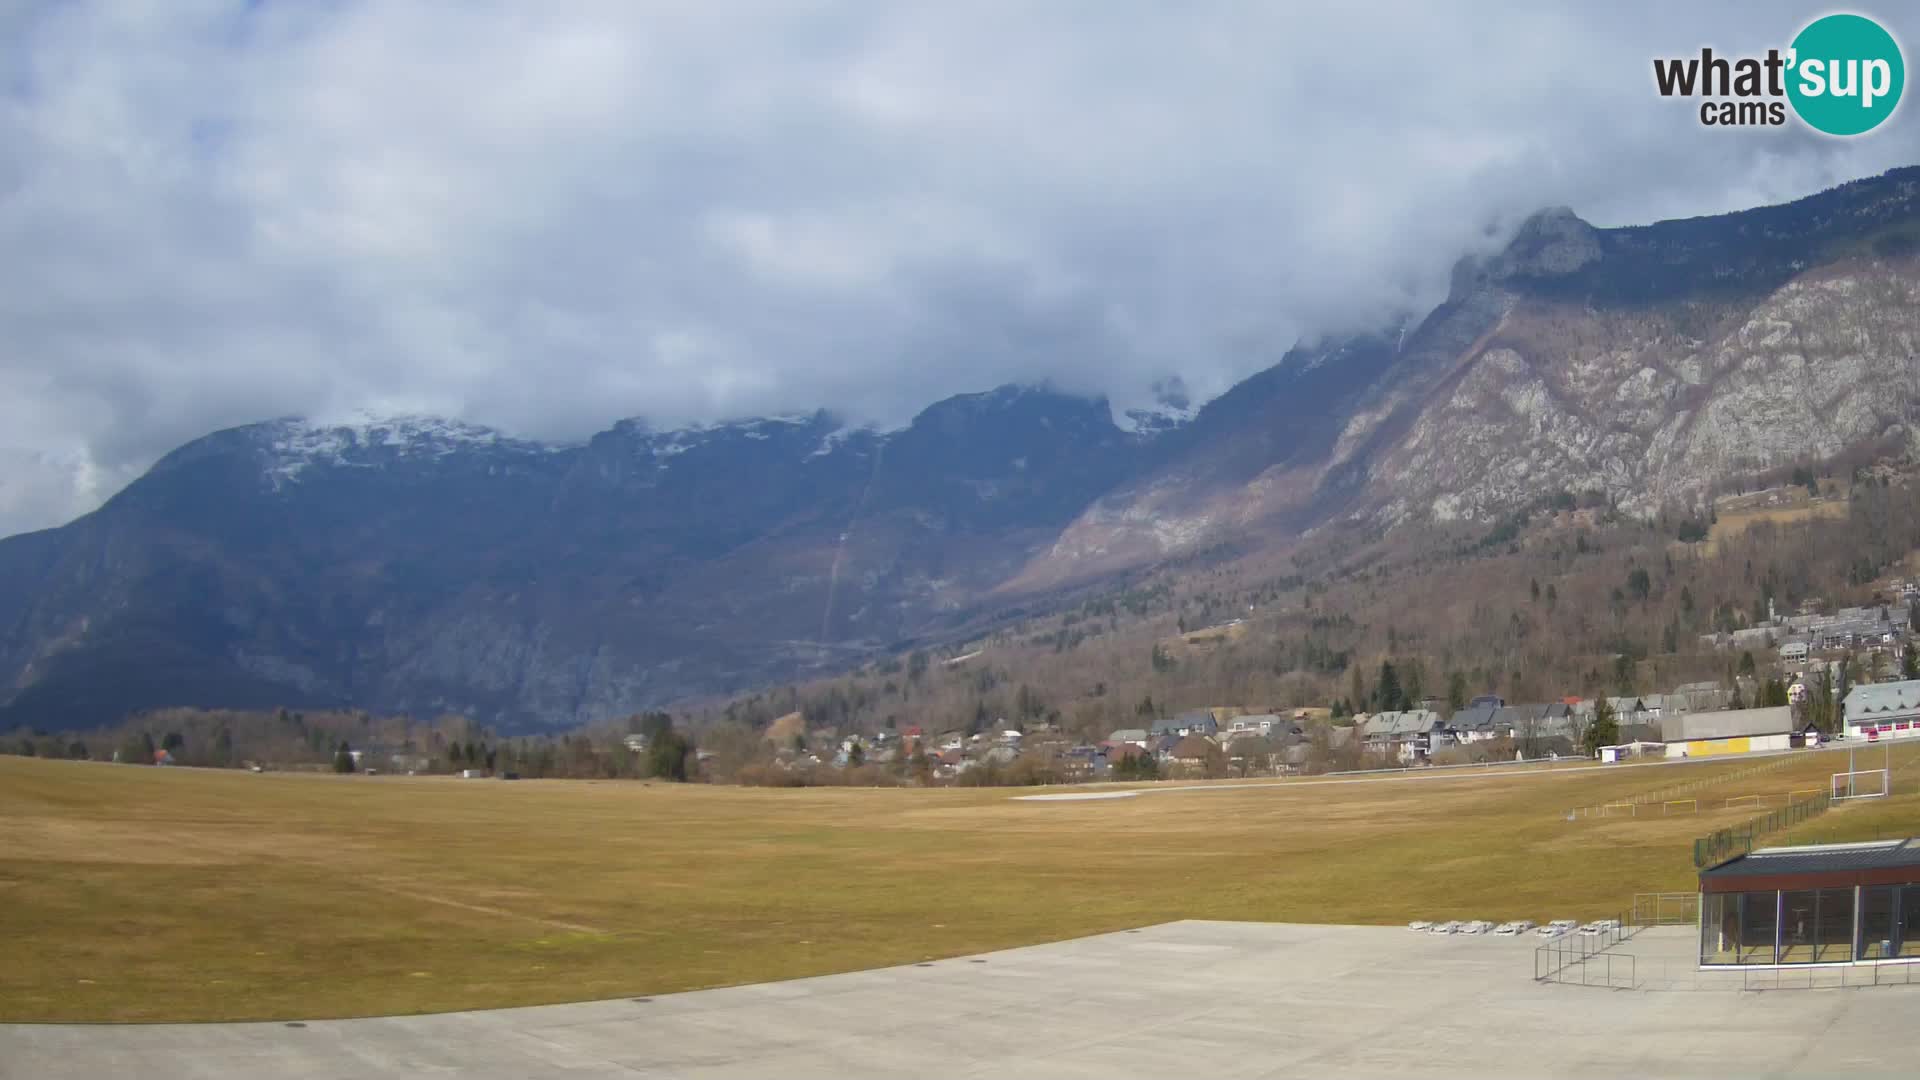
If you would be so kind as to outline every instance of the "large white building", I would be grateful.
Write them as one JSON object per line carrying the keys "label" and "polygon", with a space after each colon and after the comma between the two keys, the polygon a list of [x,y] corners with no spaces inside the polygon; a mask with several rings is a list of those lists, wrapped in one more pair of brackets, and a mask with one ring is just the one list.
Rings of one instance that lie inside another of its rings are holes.
{"label": "large white building", "polygon": [[1850,737],[1868,738],[1872,740],[1920,736],[1920,679],[1854,686],[1842,701],[1846,734]]}
{"label": "large white building", "polygon": [[1791,748],[1794,722],[1790,705],[1764,708],[1669,714],[1662,718],[1661,731],[1668,758],[1697,757]]}

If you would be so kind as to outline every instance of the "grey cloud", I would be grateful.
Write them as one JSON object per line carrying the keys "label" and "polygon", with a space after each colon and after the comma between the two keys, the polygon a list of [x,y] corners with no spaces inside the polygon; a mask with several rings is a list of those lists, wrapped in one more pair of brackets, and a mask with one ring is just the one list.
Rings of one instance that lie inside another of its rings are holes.
{"label": "grey cloud", "polygon": [[[897,424],[935,397],[1037,378],[1139,404],[1170,373],[1204,398],[1274,361],[1295,338],[1351,328],[1436,301],[1457,255],[1491,246],[1536,207],[1564,203],[1598,224],[1623,224],[1779,201],[1916,159],[1912,107],[1877,134],[1850,142],[1790,131],[1711,132],[1652,91],[1649,59],[1711,45],[1732,52],[1779,44],[1818,9],[1795,4],[1506,6],[1344,5],[1315,14],[1290,5],[1046,4],[238,3],[183,0],[165,5],[51,4],[0,15],[0,474],[0,533],[55,523],[92,505],[172,446],[213,428],[276,415],[369,409],[443,412],[543,437],[577,437],[628,414],[665,424],[827,405],[858,419]],[[1920,20],[1882,12],[1904,38]]]}

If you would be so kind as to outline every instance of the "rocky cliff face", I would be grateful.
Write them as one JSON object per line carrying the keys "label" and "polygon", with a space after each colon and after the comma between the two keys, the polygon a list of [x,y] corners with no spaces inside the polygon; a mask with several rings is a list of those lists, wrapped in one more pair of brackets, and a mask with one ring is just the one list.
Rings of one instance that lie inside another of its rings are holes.
{"label": "rocky cliff face", "polygon": [[[1506,256],[1459,274],[1474,296],[1496,299],[1502,314],[1483,340],[1460,355],[1448,380],[1430,391],[1404,437],[1371,460],[1367,474],[1382,518],[1487,518],[1546,490],[1605,490],[1633,513],[1698,503],[1717,477],[1833,455],[1853,446],[1885,440],[1919,450],[1914,424],[1920,405],[1920,366],[1915,362],[1920,264],[1915,257],[1920,179],[1910,170],[1842,188],[1787,207],[1627,230],[1596,231],[1559,210],[1530,221]],[[1664,278],[1672,291],[1653,293],[1646,285]]]}
{"label": "rocky cliff face", "polygon": [[1920,334],[1920,266],[1903,258],[1850,260],[1795,279],[1751,305],[1723,307],[1712,313],[1720,324],[1695,337],[1699,312],[1587,311],[1531,302],[1516,305],[1484,348],[1463,363],[1457,379],[1431,402],[1403,441],[1370,469],[1388,520],[1487,518],[1544,491],[1607,490],[1627,511],[1650,515],[1664,505],[1697,506],[1715,478],[1832,455],[1865,442],[1888,439],[1914,449],[1920,377],[1914,346]]}
{"label": "rocky cliff face", "polygon": [[[1191,435],[1200,445],[1091,506],[1026,574],[1031,581],[1071,578],[1080,567],[1160,557],[1239,535],[1289,533],[1343,516],[1391,527],[1427,520],[1487,520],[1547,492],[1601,490],[1640,514],[1698,502],[1721,476],[1829,456],[1866,443],[1920,452],[1920,371],[1915,342],[1920,330],[1920,169],[1853,183],[1787,206],[1625,229],[1599,230],[1559,208],[1529,218],[1503,253],[1460,261],[1448,300],[1415,326],[1306,348],[1201,411]],[[1255,411],[1229,407],[1241,395],[1267,403]]]}
{"label": "rocky cliff face", "polygon": [[848,428],[826,412],[660,432],[632,420],[570,447],[524,442],[472,425],[423,418],[340,424],[277,421],[212,434],[176,451],[99,511],[64,528],[0,541],[0,725],[78,726],[156,705],[346,705],[420,712],[456,709],[511,728],[564,725],[846,666],[874,652],[949,634],[965,620],[1033,602],[1036,593],[1218,544],[1280,543],[1328,521],[1485,520],[1549,491],[1603,489],[1637,512],[1697,501],[1715,478],[1871,445],[1920,451],[1920,170],[1903,170],[1781,207],[1629,229],[1595,229],[1564,209],[1536,214],[1499,255],[1462,261],[1440,308],[1357,337],[1308,344],[1196,411],[1171,380],[1158,409],[1114,420],[1106,403],[1017,386],[945,400],[896,433]]}

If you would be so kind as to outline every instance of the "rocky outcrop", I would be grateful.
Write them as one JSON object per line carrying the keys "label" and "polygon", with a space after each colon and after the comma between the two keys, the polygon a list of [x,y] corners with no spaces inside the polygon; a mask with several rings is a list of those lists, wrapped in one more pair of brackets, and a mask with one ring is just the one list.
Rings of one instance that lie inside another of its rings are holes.
{"label": "rocky outcrop", "polygon": [[[1486,347],[1465,359],[1457,382],[1430,401],[1403,441],[1377,459],[1368,473],[1387,520],[1490,518],[1543,492],[1604,490],[1629,512],[1651,514],[1664,505],[1698,505],[1716,478],[1821,458],[1879,439],[1912,442],[1920,407],[1920,263],[1905,258],[1850,260],[1795,279],[1753,304],[1671,311],[1569,309],[1551,301],[1521,300]],[[1703,319],[1716,325],[1704,339],[1688,334]]]}

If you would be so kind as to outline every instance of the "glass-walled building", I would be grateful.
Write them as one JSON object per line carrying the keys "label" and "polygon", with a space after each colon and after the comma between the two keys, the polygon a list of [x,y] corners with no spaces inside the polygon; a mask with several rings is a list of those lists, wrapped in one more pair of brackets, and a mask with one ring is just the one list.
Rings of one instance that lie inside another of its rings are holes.
{"label": "glass-walled building", "polygon": [[1882,842],[1761,849],[1700,872],[1700,961],[1703,966],[1830,964],[1920,960],[1920,838]]}

